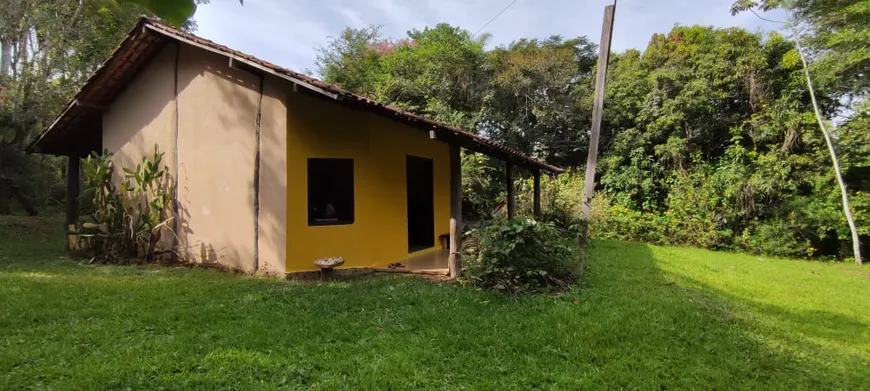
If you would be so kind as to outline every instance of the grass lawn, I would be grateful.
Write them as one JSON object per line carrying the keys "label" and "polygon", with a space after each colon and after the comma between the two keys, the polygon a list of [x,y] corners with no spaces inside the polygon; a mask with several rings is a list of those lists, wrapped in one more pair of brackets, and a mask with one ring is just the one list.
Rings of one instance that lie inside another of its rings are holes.
{"label": "grass lawn", "polygon": [[449,284],[399,276],[370,276],[342,282],[306,283],[232,275],[214,271],[185,268],[90,266],[63,256],[57,219],[0,217],[0,389],[532,389],[849,389],[870,389],[870,269],[846,264],[830,264],[600,240],[591,249],[586,281],[574,292],[555,297],[510,298]]}

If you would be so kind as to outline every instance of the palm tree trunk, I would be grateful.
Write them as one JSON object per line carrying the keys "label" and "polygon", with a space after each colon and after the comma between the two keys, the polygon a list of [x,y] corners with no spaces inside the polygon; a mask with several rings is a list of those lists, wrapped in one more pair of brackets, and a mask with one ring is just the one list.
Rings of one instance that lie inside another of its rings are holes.
{"label": "palm tree trunk", "polygon": [[830,154],[832,159],[835,175],[841,191],[844,213],[851,231],[854,257],[857,265],[861,266],[863,262],[860,247],[860,240],[857,227],[854,221],[849,200],[848,192],[844,181],[842,177],[841,171],[835,149],[831,138],[819,109],[814,89],[804,53],[796,33],[794,33],[794,40],[802,62],[812,103],[817,121],[823,134]]}

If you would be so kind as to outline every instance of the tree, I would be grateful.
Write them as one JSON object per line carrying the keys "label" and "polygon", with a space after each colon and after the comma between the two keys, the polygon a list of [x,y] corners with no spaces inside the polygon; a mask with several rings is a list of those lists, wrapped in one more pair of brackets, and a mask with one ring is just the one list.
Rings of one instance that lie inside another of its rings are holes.
{"label": "tree", "polygon": [[787,10],[794,18],[795,26],[800,32],[799,37],[801,41],[806,43],[808,55],[812,61],[812,71],[823,93],[849,97],[854,95],[865,99],[870,91],[870,35],[867,28],[870,24],[870,4],[864,0],[737,0],[732,7],[732,13],[751,11],[758,9],[766,11],[779,8]]}
{"label": "tree", "polygon": [[383,74],[380,60],[382,56],[374,48],[386,45],[378,26],[371,26],[366,28],[357,29],[347,28],[337,37],[332,39],[326,47],[318,48],[317,62],[318,72],[325,81],[339,85],[346,89],[374,99],[377,95],[377,86]]}
{"label": "tree", "polygon": [[382,36],[378,27],[374,26],[362,29],[346,29],[326,46],[319,49],[318,60],[318,71],[323,79],[354,92],[419,114],[423,114],[459,127],[473,129],[477,114],[481,110],[491,75],[484,50],[486,35],[474,39],[469,32],[446,24],[440,24],[435,27],[409,31],[407,38],[397,40],[387,39]]}
{"label": "tree", "polygon": [[[764,37],[738,29],[715,29],[696,27],[678,27],[668,34],[655,35],[644,54],[629,51],[615,57],[608,90],[610,112],[605,117],[605,126],[614,136],[602,159],[602,183],[604,192],[617,206],[641,213],[630,221],[658,220],[654,227],[625,227],[623,232],[658,230],[637,239],[719,248],[738,247],[747,250],[794,256],[838,253],[838,248],[830,243],[848,243],[848,224],[837,212],[839,202],[829,191],[835,188],[835,179],[828,167],[824,137],[817,131],[811,102],[796,46],[777,33]],[[827,96],[819,102],[821,112],[836,112],[839,102]]]}
{"label": "tree", "polygon": [[[790,19],[786,24],[791,28],[799,57],[805,73],[807,87],[813,106],[815,116],[829,151],[834,173],[841,192],[843,211],[849,226],[852,239],[853,252],[857,265],[863,264],[859,232],[852,213],[849,194],[842,173],[831,133],[826,124],[826,120],[817,103],[817,98],[806,54],[801,41],[805,39],[812,44],[818,57],[817,62],[820,72],[833,97],[846,98],[850,104],[857,97],[859,102],[864,103],[870,90],[870,82],[867,77],[867,73],[870,69],[870,35],[865,31],[870,18],[870,5],[866,1],[846,0],[827,2],[804,0],[795,1],[767,0],[759,4],[750,0],[740,0],[733,5],[732,12],[738,12],[748,10],[754,13],[752,7],[760,7],[765,10],[782,7],[789,11]],[[811,34],[799,34],[802,27],[811,31]],[[852,111],[847,103],[846,112]]]}
{"label": "tree", "polygon": [[510,45],[487,52],[484,48],[488,36],[472,37],[468,31],[440,23],[434,27],[410,31],[407,38],[396,40],[384,39],[376,27],[361,29],[347,29],[318,52],[318,71],[324,79],[360,94],[460,127],[489,136],[510,146],[559,164],[574,165],[586,152],[581,146],[586,136],[588,113],[577,104],[584,94],[583,88],[595,61],[595,46],[585,38],[564,39],[555,35],[547,40],[523,39]]}
{"label": "tree", "polygon": [[[62,1],[9,0],[0,12],[0,41],[3,45],[0,74],[0,214],[10,213],[10,199],[15,195],[29,213],[35,213],[35,207],[44,204],[51,195],[62,192],[58,185],[63,173],[57,158],[27,155],[23,149],[32,139],[46,128],[85,80],[112,51],[145,11],[133,2],[121,2],[96,0]],[[162,2],[157,1],[148,4],[155,5]]]}
{"label": "tree", "polygon": [[532,39],[521,39],[506,47],[497,48],[489,54],[495,72],[491,99],[487,102],[485,119],[481,126],[487,129],[487,134],[525,152],[542,158],[554,164],[570,166],[576,165],[585,157],[590,119],[590,108],[579,102],[587,96],[596,57],[596,46],[584,37],[565,40],[557,35],[543,41]]}
{"label": "tree", "polygon": [[766,97],[764,92],[780,88],[766,73],[768,59],[758,36],[739,29],[718,29],[695,27],[676,27],[670,34],[656,34],[641,59],[635,52],[616,57],[608,96],[618,108],[623,107],[635,115],[620,113],[619,124],[607,124],[607,128],[616,133],[611,149],[602,160],[602,183],[604,187],[620,194],[619,202],[640,208],[657,210],[665,207],[667,191],[661,184],[672,173],[691,169],[694,164],[712,160],[726,152],[733,138],[732,129],[750,118],[752,112],[759,111]]}

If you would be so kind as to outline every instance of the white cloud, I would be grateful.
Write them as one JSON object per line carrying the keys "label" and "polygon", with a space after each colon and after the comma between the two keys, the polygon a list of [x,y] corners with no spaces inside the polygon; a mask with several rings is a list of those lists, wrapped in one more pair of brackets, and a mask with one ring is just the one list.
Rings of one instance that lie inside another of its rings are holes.
{"label": "white cloud", "polygon": [[[251,0],[241,6],[237,1],[216,0],[199,8],[195,17],[199,26],[199,35],[283,66],[299,71],[315,68],[316,48],[325,45],[330,37],[338,34],[345,26],[358,27],[381,24],[384,35],[396,38],[404,37],[407,31],[445,22],[475,32],[503,8],[510,0],[329,0],[313,1]],[[667,32],[676,24],[687,25],[737,26],[755,30],[762,27],[768,31],[779,26],[756,19],[750,12],[731,17],[729,10],[733,0],[622,0],[617,7],[612,50],[620,51],[630,48],[645,48],[652,34]],[[586,35],[593,42],[599,42],[604,5],[613,3],[608,0],[519,0],[483,31],[492,35],[491,45],[505,44],[520,38],[546,38],[552,35],[570,37]],[[774,13],[770,18],[783,19],[782,13]]]}
{"label": "white cloud", "polygon": [[425,13],[421,12],[421,8],[419,2],[415,3],[408,1],[386,0],[371,0],[371,5],[368,6],[358,2],[354,5],[370,10],[370,13],[380,14],[382,16],[374,18],[381,20],[380,24],[387,26],[397,26],[402,25],[417,26],[427,24],[423,17]]}
{"label": "white cloud", "polygon": [[365,23],[361,17],[360,13],[349,8],[342,6],[336,6],[334,9],[342,16],[344,21],[349,27],[356,28],[366,27]]}

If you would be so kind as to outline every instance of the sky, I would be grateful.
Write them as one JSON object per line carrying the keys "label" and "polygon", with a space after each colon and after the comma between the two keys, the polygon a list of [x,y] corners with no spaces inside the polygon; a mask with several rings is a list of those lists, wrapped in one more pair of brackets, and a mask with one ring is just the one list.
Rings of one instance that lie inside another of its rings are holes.
{"label": "sky", "polygon": [[[445,22],[476,33],[512,0],[246,0],[242,6],[237,0],[211,0],[210,4],[200,5],[194,17],[198,25],[198,35],[296,71],[311,73],[316,71],[316,48],[324,46],[347,26],[359,28],[379,24],[385,37],[405,38],[407,31]],[[769,31],[778,27],[747,12],[732,16],[729,11],[733,0],[620,0],[617,6],[613,36],[612,50],[617,52],[632,48],[645,49],[653,33],[668,32],[675,25],[703,25],[721,27],[738,26],[754,31]],[[507,44],[520,38],[546,38],[556,34],[565,37],[587,36],[593,42],[600,42],[604,6],[613,2],[604,0],[517,0],[514,4],[482,31],[491,35],[489,47]],[[783,20],[784,16],[775,12],[763,16],[776,20]]]}

